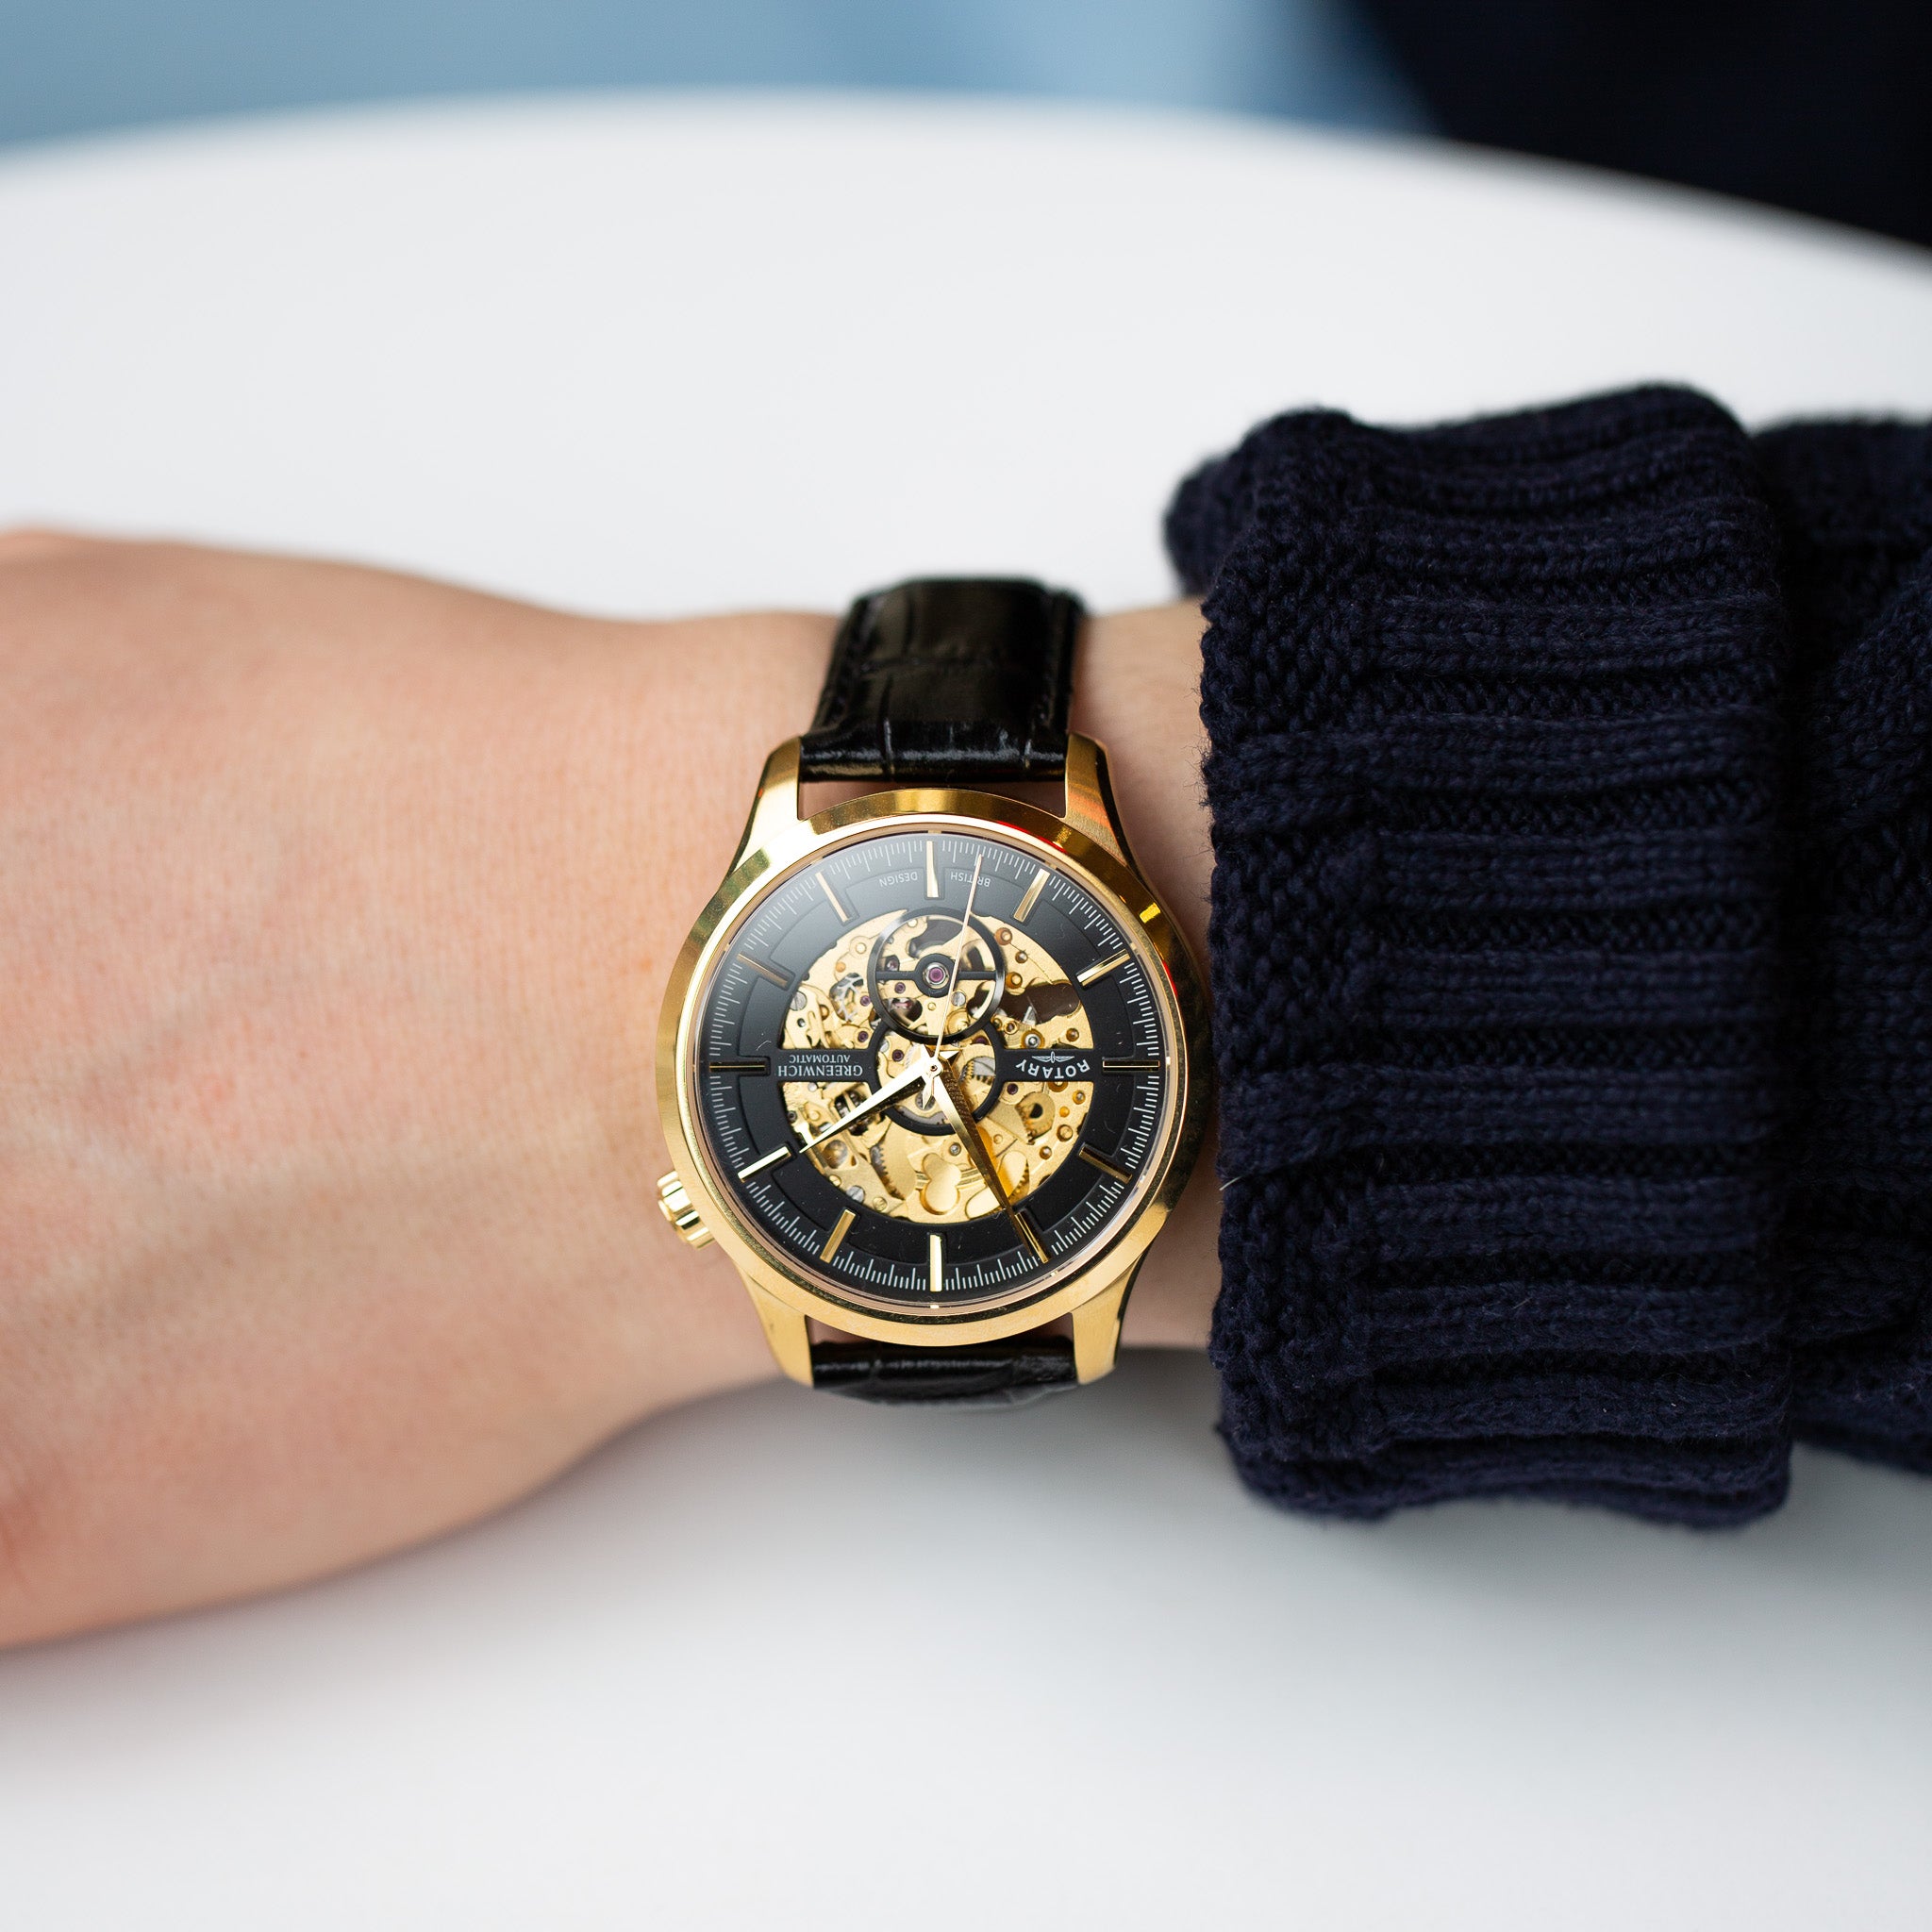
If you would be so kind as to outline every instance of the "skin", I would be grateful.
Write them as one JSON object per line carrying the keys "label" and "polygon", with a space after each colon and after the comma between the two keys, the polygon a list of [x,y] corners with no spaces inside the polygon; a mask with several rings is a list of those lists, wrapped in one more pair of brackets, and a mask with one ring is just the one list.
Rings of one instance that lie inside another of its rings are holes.
{"label": "skin", "polygon": [[[500,1508],[650,1412],[774,1374],[747,1297],[718,1250],[689,1251],[657,1212],[654,1179],[669,1165],[651,1089],[652,1031],[674,954],[733,849],[766,752],[810,715],[834,625],[828,615],[770,614],[646,625],[585,620],[390,574],[307,561],[22,532],[0,538],[0,1642],[18,1642],[287,1585],[404,1546]],[[1202,951],[1210,855],[1198,785],[1198,610],[1178,606],[1095,620],[1082,651],[1075,724],[1108,744],[1136,856]],[[1209,1157],[1144,1271],[1127,1323],[1129,1343],[1200,1346],[1214,1291],[1217,1204]]]}

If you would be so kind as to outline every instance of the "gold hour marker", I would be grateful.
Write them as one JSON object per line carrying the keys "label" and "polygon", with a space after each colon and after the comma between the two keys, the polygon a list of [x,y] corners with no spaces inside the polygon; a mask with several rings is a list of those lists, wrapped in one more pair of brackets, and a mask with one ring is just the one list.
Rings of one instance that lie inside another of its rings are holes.
{"label": "gold hour marker", "polygon": [[1158,1071],[1162,1063],[1158,1058],[1135,1059],[1131,1058],[1103,1059],[1100,1064],[1103,1072],[1145,1071]]}
{"label": "gold hour marker", "polygon": [[1038,1232],[1024,1210],[1014,1209],[1011,1217],[1037,1260],[1041,1265],[1047,1265],[1049,1257]]}
{"label": "gold hour marker", "polygon": [[1016,908],[1013,916],[1015,923],[1024,924],[1033,909],[1049,877],[1049,870],[1042,866],[1038,871]]}
{"label": "gold hour marker", "polygon": [[1083,1144],[1078,1150],[1079,1158],[1105,1174],[1124,1185],[1130,1185],[1132,1178],[1129,1174],[1095,1154]]}
{"label": "gold hour marker", "polygon": [[1125,963],[1130,955],[1124,950],[1091,966],[1077,975],[1078,983],[1084,986],[1093,983]]}
{"label": "gold hour marker", "polygon": [[743,1168],[737,1171],[737,1179],[742,1181],[789,1158],[792,1151],[790,1147],[780,1146]]}
{"label": "gold hour marker", "polygon": [[764,963],[741,951],[734,955],[738,960],[773,984],[782,989],[788,988],[790,983],[787,978]]}
{"label": "gold hour marker", "polygon": [[929,1236],[928,1259],[929,1293],[935,1297],[941,1296],[942,1290],[943,1252],[942,1237],[935,1231]]}
{"label": "gold hour marker", "polygon": [[925,851],[925,889],[927,898],[938,898],[941,893],[937,876],[935,841],[927,840]]}
{"label": "gold hour marker", "polygon": [[820,1259],[828,1261],[834,1257],[855,1222],[856,1216],[854,1210],[848,1208],[841,1213],[820,1251]]}
{"label": "gold hour marker", "polygon": [[769,1071],[769,1061],[762,1058],[732,1060],[728,1059],[708,1061],[704,1070],[708,1074],[763,1074]]}
{"label": "gold hour marker", "polygon": [[850,916],[823,873],[814,874],[825,897],[841,922],[849,922]]}

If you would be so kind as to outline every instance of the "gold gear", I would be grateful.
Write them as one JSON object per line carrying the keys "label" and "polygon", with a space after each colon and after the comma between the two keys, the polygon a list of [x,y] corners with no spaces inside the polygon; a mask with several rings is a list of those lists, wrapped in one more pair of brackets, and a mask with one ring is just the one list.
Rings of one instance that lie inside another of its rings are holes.
{"label": "gold gear", "polygon": [[[936,1112],[930,1132],[919,1132],[882,1110],[848,1135],[836,1136],[807,1157],[857,1205],[923,1224],[954,1224],[997,1211],[998,1205],[954,1132]],[[1024,935],[999,925],[993,933],[1006,957],[1007,973],[990,1011],[973,1024],[973,1006],[945,1012],[953,1039],[968,1036],[960,1069],[969,1098],[983,1107],[994,1070],[991,1053],[975,1058],[968,1028],[990,1042],[1014,1050],[1064,1046],[1089,1052],[1093,1042],[1079,989],[1053,958]],[[881,1022],[873,1011],[865,982],[873,947],[924,931],[924,922],[893,912],[854,926],[814,961],[792,999],[781,1041],[785,1048],[824,1047],[869,1053]],[[1071,1158],[1093,1099],[1091,1082],[1008,1083],[977,1124],[1014,1201],[1024,1200]],[[813,1133],[865,1097],[868,1089],[858,1084],[787,1082],[782,1094],[794,1129]],[[915,1043],[896,1036],[886,1041],[879,1061],[882,1076],[891,1078],[895,1048],[904,1061]],[[914,1027],[930,1040],[940,1003],[921,997]]]}

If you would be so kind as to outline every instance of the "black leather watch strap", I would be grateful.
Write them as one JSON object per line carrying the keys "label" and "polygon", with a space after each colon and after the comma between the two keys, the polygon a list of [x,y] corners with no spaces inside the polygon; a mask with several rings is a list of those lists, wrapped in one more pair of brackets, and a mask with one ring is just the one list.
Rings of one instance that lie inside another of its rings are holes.
{"label": "black leather watch strap", "polygon": [[1056,778],[1064,771],[1074,654],[1084,609],[1077,598],[1028,580],[924,578],[871,593],[857,600],[840,627],[814,722],[802,740],[801,775],[807,779],[864,778],[959,785]]}
{"label": "black leather watch strap", "polygon": [[[1077,599],[1026,579],[923,579],[871,593],[855,602],[840,629],[812,728],[801,740],[802,778],[855,778],[959,786],[1055,778],[1065,770],[1074,654],[1085,610]],[[1063,1338],[1034,1336],[955,1349],[865,1342],[818,1342],[811,1348],[814,1386],[868,1401],[950,1407],[1006,1407],[1078,1384],[1071,1342]]]}
{"label": "black leather watch strap", "polygon": [[1010,1341],[948,1350],[871,1342],[816,1342],[811,1349],[814,1387],[878,1403],[954,1407],[1007,1407],[1077,1385],[1072,1342],[1061,1337],[1025,1336]]}

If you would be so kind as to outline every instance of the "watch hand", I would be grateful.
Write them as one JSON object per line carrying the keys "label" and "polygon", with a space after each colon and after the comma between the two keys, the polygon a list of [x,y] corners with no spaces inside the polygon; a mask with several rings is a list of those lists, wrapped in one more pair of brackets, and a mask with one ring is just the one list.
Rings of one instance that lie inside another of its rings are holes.
{"label": "watch hand", "polygon": [[969,1150],[975,1168],[1004,1210],[1010,1211],[1011,1201],[1001,1176],[979,1132],[969,1097],[955,1065],[942,1059],[940,1066],[940,1087],[935,1096],[944,1116]]}
{"label": "watch hand", "polygon": [[966,944],[972,933],[971,923],[982,864],[982,856],[976,855],[968,898],[958,935],[945,950],[950,970],[944,992],[938,996],[941,1002],[936,1038],[942,1042],[951,1008],[951,1001],[959,974],[960,963]]}
{"label": "watch hand", "polygon": [[971,935],[971,920],[976,897],[976,891],[981,874],[982,858],[976,855],[965,909],[961,917],[960,929],[948,952],[953,971],[953,977],[957,979],[959,963],[966,943]]}
{"label": "watch hand", "polygon": [[996,1163],[983,1140],[967,1093],[954,1060],[945,1058],[939,1060],[939,1100],[941,1110],[970,1152],[975,1169],[1032,1253],[1043,1265],[1048,1259],[1041,1241],[1030,1224],[1020,1215]]}
{"label": "watch hand", "polygon": [[796,1151],[804,1153],[847,1130],[858,1122],[927,1081],[932,1058],[928,1052],[924,1060],[916,1062],[905,1072],[875,1091],[866,1101],[839,1117],[824,1129],[801,1141]]}

